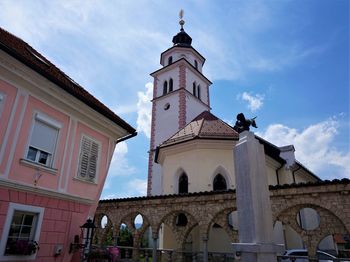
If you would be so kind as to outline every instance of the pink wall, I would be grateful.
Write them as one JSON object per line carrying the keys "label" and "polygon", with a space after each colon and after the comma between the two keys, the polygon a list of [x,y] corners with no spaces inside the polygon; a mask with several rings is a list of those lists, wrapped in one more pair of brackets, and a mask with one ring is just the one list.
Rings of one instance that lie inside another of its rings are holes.
{"label": "pink wall", "polygon": [[[6,102],[5,109],[1,117],[0,136],[1,142],[5,144],[3,161],[0,162],[0,174],[8,174],[8,179],[34,186],[34,181],[38,173],[37,168],[33,166],[24,165],[20,160],[25,158],[32,128],[34,116],[36,112],[42,113],[60,123],[62,127],[59,132],[58,140],[54,157],[53,168],[58,170],[54,173],[48,172],[43,169],[40,170],[40,177],[36,186],[42,188],[64,192],[73,195],[97,201],[107,174],[108,166],[112,156],[109,152],[113,152],[114,148],[114,144],[110,145],[110,138],[102,134],[82,123],[74,120],[71,116],[54,108],[32,96],[27,96],[21,93],[18,98],[18,102],[14,106],[17,90],[18,89],[0,80],[0,90],[6,94]],[[83,134],[87,135],[98,141],[101,147],[98,163],[98,172],[96,184],[90,183],[75,179],[78,169],[80,140]],[[8,138],[4,140],[6,128],[10,128]],[[12,113],[14,114],[12,122],[12,125],[8,125]],[[7,163],[11,164],[10,169],[6,173]],[[14,144],[15,148],[14,154],[10,154]],[[16,137],[16,130],[20,130],[18,135]]]}
{"label": "pink wall", "polygon": [[[69,261],[73,258],[68,252],[70,243],[74,240],[75,235],[80,235],[80,227],[86,220],[88,216],[93,216],[95,212],[115,146],[113,138],[103,134],[103,130],[91,126],[87,123],[79,121],[78,116],[69,114],[71,109],[50,107],[50,101],[42,101],[23,90],[17,88],[10,84],[0,80],[0,92],[5,93],[6,97],[4,109],[0,117],[0,179],[19,183],[36,189],[38,193],[24,192],[0,185],[0,236],[1,236],[9,207],[9,203],[15,203],[45,208],[39,242],[40,249],[37,254],[36,261]],[[54,172],[49,172],[40,167],[40,178],[35,186],[34,181],[39,170],[33,164],[25,164],[20,159],[25,159],[34,118],[36,112],[43,114],[59,123],[62,127],[59,131],[58,141],[55,150],[53,166]],[[96,183],[90,183],[76,179],[78,169],[80,141],[83,134],[92,138],[100,143],[100,153],[98,161],[98,171]],[[55,245],[63,245],[63,253],[57,258],[53,257]],[[68,196],[77,197],[89,200],[92,204],[81,204],[88,202],[79,200],[73,201],[64,200]],[[43,196],[43,189],[56,192],[55,198],[47,196],[47,192]],[[62,194],[62,199],[58,199],[57,193]]]}
{"label": "pink wall", "polygon": [[55,190],[58,189],[58,181],[63,159],[63,154],[67,135],[67,131],[69,120],[68,116],[43,103],[37,99],[31,96],[29,96],[18,140],[14,157],[9,175],[9,179],[24,182],[28,184],[34,184],[34,176],[38,171],[33,167],[25,166],[19,163],[19,160],[26,157],[27,148],[30,138],[30,134],[33,122],[35,112],[40,112],[61,123],[63,128],[60,130],[55,154],[53,167],[58,169],[58,173],[54,174],[43,171],[39,171],[42,175],[38,181],[37,186]]}
{"label": "pink wall", "polygon": [[[89,205],[80,204],[76,202],[41,196],[31,193],[18,191],[0,187],[0,196],[1,200],[0,205],[0,235],[1,235],[8,210],[9,202],[44,207],[44,214],[39,242],[40,250],[37,252],[36,261],[48,262],[53,261],[57,262],[62,261],[70,261],[72,254],[68,253],[70,244],[74,239],[74,235],[80,235],[81,233],[79,226],[83,224],[86,220],[86,215],[90,208]],[[54,258],[54,250],[56,245],[63,245],[62,255]]]}

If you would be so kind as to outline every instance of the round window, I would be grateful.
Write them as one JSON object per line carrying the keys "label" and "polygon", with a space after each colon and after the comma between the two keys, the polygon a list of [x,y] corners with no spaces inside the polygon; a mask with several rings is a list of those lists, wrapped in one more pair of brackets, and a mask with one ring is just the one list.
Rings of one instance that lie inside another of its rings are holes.
{"label": "round window", "polygon": [[168,103],[167,102],[164,106],[164,110],[168,110],[170,108],[170,104]]}

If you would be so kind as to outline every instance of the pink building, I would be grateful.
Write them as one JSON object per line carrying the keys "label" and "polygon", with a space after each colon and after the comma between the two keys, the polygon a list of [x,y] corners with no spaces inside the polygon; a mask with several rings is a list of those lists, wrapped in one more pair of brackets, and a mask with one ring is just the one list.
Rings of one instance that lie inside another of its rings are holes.
{"label": "pink building", "polygon": [[[0,261],[68,261],[75,260],[73,254],[69,252],[70,243],[74,242],[74,237],[81,234],[80,227],[88,217],[93,217],[106,177],[116,143],[136,135],[135,129],[116,115],[109,109],[61,71],[44,57],[22,40],[0,28]],[[36,241],[41,248],[37,251],[32,241]]]}

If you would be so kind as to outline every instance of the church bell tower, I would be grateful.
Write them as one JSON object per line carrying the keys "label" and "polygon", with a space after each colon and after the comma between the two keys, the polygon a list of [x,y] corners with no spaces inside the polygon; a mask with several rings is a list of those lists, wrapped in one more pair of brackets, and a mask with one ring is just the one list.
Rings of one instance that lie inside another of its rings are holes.
{"label": "church bell tower", "polygon": [[173,46],[161,53],[160,62],[162,68],[150,74],[154,79],[153,89],[152,110],[151,135],[149,156],[148,173],[148,182],[147,195],[162,195],[162,173],[161,166],[154,162],[156,147],[169,138],[182,128],[198,115],[204,111],[210,111],[209,88],[211,82],[202,73],[202,69],[206,59],[195,49],[192,46],[192,38],[185,32],[184,28],[183,11],[180,11],[180,32],[173,37]]}

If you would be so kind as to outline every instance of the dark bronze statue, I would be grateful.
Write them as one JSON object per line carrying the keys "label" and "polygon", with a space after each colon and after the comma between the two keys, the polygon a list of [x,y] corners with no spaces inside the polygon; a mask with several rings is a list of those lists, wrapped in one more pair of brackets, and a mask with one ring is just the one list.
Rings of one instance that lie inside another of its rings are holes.
{"label": "dark bronze statue", "polygon": [[240,133],[244,131],[249,131],[251,126],[255,128],[257,128],[256,122],[255,121],[256,117],[255,117],[251,119],[246,119],[243,113],[239,113],[236,118],[237,118],[237,120],[233,129],[239,133]]}

